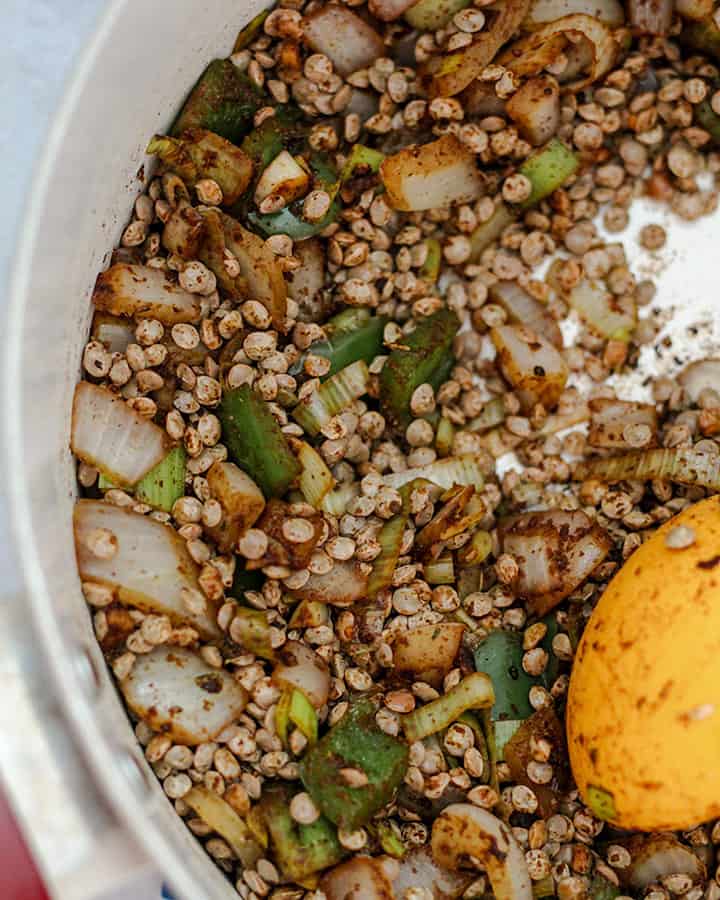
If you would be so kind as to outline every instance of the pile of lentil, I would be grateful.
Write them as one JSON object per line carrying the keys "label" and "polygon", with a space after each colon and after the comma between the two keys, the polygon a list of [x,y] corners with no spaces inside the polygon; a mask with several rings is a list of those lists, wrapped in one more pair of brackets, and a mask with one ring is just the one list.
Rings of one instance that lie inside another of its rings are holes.
{"label": "pile of lentil", "polygon": [[[348,179],[336,196],[316,187],[302,201],[306,220],[317,223],[337,201],[340,213],[316,237],[324,262],[323,286],[311,296],[290,293],[282,323],[255,297],[231,297],[206,262],[165,250],[162,232],[184,193],[179,177],[161,169],[139,196],[112,262],[143,265],[167,274],[200,302],[196,321],[170,324],[143,315],[127,319],[135,333],[123,350],[112,350],[95,335],[83,353],[84,378],[117,394],[132,410],[159,425],[186,452],[185,494],[164,512],[120,488],[101,484],[98,468],[81,460],[77,476],[83,493],[173,527],[199,571],[199,595],[187,598],[188,607],[216,604],[223,639],[206,642],[191,625],[121,603],[114,588],[90,579],[82,582],[95,630],[117,680],[124,681],[141,658],[158,646],[191,647],[209,667],[228,672],[250,695],[244,713],[212,739],[189,747],[140,719],[135,726],[137,739],[175,809],[244,899],[325,900],[322,885],[292,883],[269,850],[251,867],[240,865],[233,850],[183,799],[198,784],[221,796],[242,819],[252,815],[268,786],[281,783],[292,791],[289,814],[296,823],[312,824],[321,813],[299,778],[309,739],[294,726],[285,742],[277,735],[275,713],[282,691],[272,677],[273,662],[240,645],[233,625],[239,604],[264,613],[273,652],[294,640],[307,645],[327,666],[331,675],[328,701],[317,710],[321,733],[340,721],[357,697],[373,698],[377,727],[388,736],[402,736],[402,717],[454,688],[473,669],[472,652],[489,633],[500,630],[522,635],[522,669],[538,679],[551,667],[554,679],[528,691],[532,710],[555,709],[561,722],[573,655],[585,622],[614,572],[657,526],[707,493],[704,488],[661,481],[607,483],[572,478],[576,465],[597,455],[583,426],[570,427],[589,401],[616,399],[607,377],[635,366],[641,346],[655,342],[659,319],[653,310],[654,284],[631,273],[622,243],[603,240],[595,223],[620,236],[634,198],[648,196],[690,221],[715,211],[720,155],[695,112],[705,102],[720,116],[716,63],[681,48],[679,17],[664,37],[630,35],[613,70],[581,91],[562,93],[557,137],[577,154],[580,166],[565,184],[506,227],[498,240],[474,256],[470,236],[494,214],[499,196],[509,205],[523,204],[533,186],[517,169],[534,151],[505,113],[469,114],[461,97],[428,97],[417,69],[433,57],[466,47],[485,26],[485,0],[476,0],[435,32],[416,33],[402,19],[386,23],[372,17],[362,0],[345,0],[380,33],[387,52],[368,67],[341,76],[329,58],[306,47],[304,22],[319,2],[281,0],[249,43],[229,58],[268,99],[253,115],[256,129],[283,104],[296,103],[308,127],[310,148],[328,154],[339,172],[357,141],[385,153],[451,133],[477,157],[484,195],[469,203],[415,212],[393,210],[375,172]],[[631,862],[623,835],[585,808],[568,774],[562,747],[535,740],[525,783],[515,783],[506,762],[497,762],[494,787],[472,726],[457,720],[441,736],[412,742],[402,788],[365,827],[337,832],[343,850],[375,856],[385,853],[379,822],[405,850],[428,845],[435,813],[451,798],[503,813],[524,853],[530,878],[563,900],[592,896],[595,876],[625,895],[623,872]],[[229,459],[218,408],[225,393],[247,385],[265,403],[285,436],[311,441],[339,484],[356,486],[341,515],[317,510],[292,489],[281,503],[279,525],[270,537],[259,519],[222,553],[216,540],[225,512],[205,476],[215,463]],[[389,585],[350,606],[325,605],[316,623],[292,622],[295,590],[349,562],[367,577],[383,551],[378,534],[405,502],[386,476],[434,463],[442,456],[473,455],[483,470],[482,516],[434,549],[456,559],[451,583],[429,584],[415,538],[448,500],[422,485],[410,492],[408,516]],[[617,304],[643,309],[629,336],[603,336],[582,321],[574,343],[560,351],[571,375],[554,408],[526,403],[505,379],[487,335],[508,321],[507,308],[492,299],[495,283],[516,282],[560,323],[570,312],[567,296],[584,278],[603,281]],[[519,561],[503,550],[497,523],[529,509],[582,510],[610,536],[611,549],[601,564],[554,609],[555,635],[543,646],[548,629],[517,590]],[[329,357],[312,353],[330,316],[347,307],[386,316],[381,351],[370,363],[368,391],[322,425],[313,440],[292,417],[293,405],[314,393],[331,366]],[[412,393],[407,424],[392,423],[381,413],[380,374],[386,360],[419,322],[445,308],[453,310],[462,325],[453,342],[454,366],[439,386],[421,383]],[[660,378],[651,385],[658,424],[626,424],[619,443],[629,449],[693,447],[714,455],[719,453],[720,395],[708,388],[692,400],[674,379]],[[465,630],[454,664],[435,685],[393,673],[394,647],[402,634],[442,622],[460,622]],[[677,835],[706,865],[705,881],[671,873],[639,892],[651,900],[718,900],[719,820]],[[304,266],[303,243],[284,233],[262,237],[288,282]],[[492,61],[478,79],[505,103],[523,82]],[[190,208],[218,208],[224,201],[219,182],[204,176],[185,192]],[[259,586],[238,592],[233,586],[239,570],[263,560]],[[657,251],[667,240],[663,227],[650,223],[639,234],[643,247]],[[267,548],[280,540],[288,550],[312,541],[311,552],[272,561]],[[462,575],[462,555],[481,531],[487,548]],[[472,424],[498,398],[503,414],[490,428]],[[557,787],[552,812],[542,809],[532,785]],[[438,279],[427,277],[428,253],[434,239],[442,249]],[[93,554],[112,557],[113,535],[93,533]],[[489,882],[479,871],[461,896],[486,897]],[[496,476],[496,461],[512,450],[520,464]],[[432,900],[433,891],[418,883],[401,900]],[[230,278],[238,274],[238,262],[227,249],[223,263]],[[346,769],[347,786],[364,783],[362,770]],[[450,442],[439,451],[438,430],[442,421]],[[536,272],[549,259],[556,260],[546,280]],[[273,199],[259,210],[271,214],[283,206]],[[560,77],[563,54],[548,68]]]}

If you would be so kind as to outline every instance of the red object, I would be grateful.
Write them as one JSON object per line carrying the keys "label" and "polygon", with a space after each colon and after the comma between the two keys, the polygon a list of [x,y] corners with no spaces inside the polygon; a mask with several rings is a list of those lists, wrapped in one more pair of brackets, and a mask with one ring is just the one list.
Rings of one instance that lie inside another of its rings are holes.
{"label": "red object", "polygon": [[51,900],[44,886],[39,872],[32,858],[4,794],[0,790],[0,899],[5,900]]}

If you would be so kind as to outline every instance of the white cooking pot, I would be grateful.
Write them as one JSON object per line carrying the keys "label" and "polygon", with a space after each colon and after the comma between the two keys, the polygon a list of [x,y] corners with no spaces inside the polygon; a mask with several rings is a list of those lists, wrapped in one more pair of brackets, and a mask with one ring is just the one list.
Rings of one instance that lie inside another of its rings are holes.
{"label": "white cooking pot", "polygon": [[[88,852],[97,854],[97,884],[81,886],[77,877],[58,889],[61,898],[102,896],[104,886],[130,879],[143,857],[117,835],[130,833],[183,900],[226,900],[238,895],[177,816],[139,750],[94,638],[76,570],[71,523],[76,471],[69,449],[70,406],[91,315],[90,297],[96,274],[105,267],[129,217],[134,199],[145,188],[153,162],[143,153],[149,136],[168,127],[188,90],[212,58],[228,55],[239,29],[266,4],[260,0],[114,0],[81,61],[52,128],[36,179],[15,267],[4,356],[6,476],[13,525],[27,592],[16,619],[18,643],[32,631],[34,689],[56,699],[61,715],[42,721],[61,760],[60,771],[84,806],[82,813],[94,843]],[[125,895],[147,900],[129,888]]]}
{"label": "white cooking pot", "polygon": [[[69,450],[70,406],[91,315],[90,296],[97,273],[105,267],[129,217],[134,199],[146,184],[152,163],[143,153],[149,136],[167,127],[192,84],[212,58],[228,54],[238,30],[265,5],[263,0],[114,0],[84,56],[50,134],[29,207],[15,268],[4,354],[5,477],[27,594],[14,608],[3,652],[25,649],[37,719],[51,749],[45,768],[56,770],[75,812],[74,824],[89,840],[77,853],[97,863],[95,868],[79,865],[56,891],[61,900],[90,900],[104,895],[103,885],[120,885],[114,896],[153,900],[130,886],[133,875],[149,860],[184,900],[223,900],[238,896],[177,817],[141,753],[96,644],[76,571],[71,522],[76,470]],[[639,275],[663,270],[658,298],[663,305],[678,304],[673,320],[683,360],[706,356],[720,345],[720,318],[712,310],[717,250],[710,221],[688,226],[673,220],[669,227],[671,239],[663,257],[639,250],[635,237],[639,224],[664,218],[658,207],[640,203],[633,210],[633,227],[622,236]],[[678,363],[660,361],[649,348],[643,359],[644,375],[673,370]],[[626,377],[620,392],[629,399],[643,396],[640,376]],[[683,341],[684,325],[704,319],[708,325]],[[14,791],[30,790],[30,785],[13,784]]]}

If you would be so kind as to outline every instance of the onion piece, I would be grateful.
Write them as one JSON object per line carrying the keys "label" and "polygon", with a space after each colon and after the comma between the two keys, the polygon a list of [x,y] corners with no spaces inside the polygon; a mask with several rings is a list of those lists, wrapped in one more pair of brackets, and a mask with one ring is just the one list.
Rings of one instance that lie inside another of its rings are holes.
{"label": "onion piece", "polygon": [[437,863],[456,872],[461,862],[471,857],[486,871],[496,900],[532,900],[532,887],[523,852],[508,826],[488,811],[467,803],[449,805],[433,823],[431,843],[433,857]]}
{"label": "onion piece", "polygon": [[325,54],[332,62],[338,74],[345,76],[368,66],[378,58],[385,55],[385,45],[379,34],[361,18],[344,5],[330,2],[303,19],[303,31],[305,40],[314,51]]}
{"label": "onion piece", "polygon": [[168,734],[175,743],[192,746],[212,740],[242,713],[248,701],[247,691],[227,672],[210,666],[197,654],[181,647],[159,647],[138,657],[128,676],[121,681],[120,686],[124,697],[131,710],[154,730]]}
{"label": "onion piece", "polygon": [[415,4],[417,0],[369,0],[368,4],[368,8],[371,14],[376,18],[382,21],[388,22],[396,20],[401,16]]}
{"label": "onion piece", "polygon": [[534,146],[540,146],[548,142],[557,132],[560,122],[560,89],[557,80],[552,76],[545,73],[529,80],[518,89],[508,100],[506,106],[507,114],[517,126],[520,136]]}
{"label": "onion piece", "polygon": [[407,740],[411,743],[443,730],[468,710],[491,708],[495,701],[495,696],[492,681],[489,676],[483,673],[475,672],[464,677],[459,683],[437,699],[417,708],[402,717],[402,725]]}
{"label": "onion piece", "polygon": [[414,681],[424,681],[438,688],[444,677],[451,669],[460,647],[465,628],[464,624],[453,622],[442,622],[437,624],[421,625],[404,631],[398,632],[393,647],[393,671],[399,675],[411,675]]}
{"label": "onion piece", "polygon": [[191,260],[197,258],[205,233],[205,221],[201,214],[186,201],[174,208],[165,222],[161,238],[163,247],[170,253],[174,253],[187,260]]}
{"label": "onion piece", "polygon": [[526,599],[529,609],[539,617],[546,614],[587,579],[608,554],[612,546],[612,541],[607,533],[581,510],[567,511],[555,509],[547,511],[531,512],[512,519],[502,525],[500,535],[502,550],[515,558],[520,568],[516,588],[518,595]]}
{"label": "onion piece", "polygon": [[613,27],[620,27],[625,23],[624,9],[618,0],[534,0],[527,17],[523,23],[523,30],[533,30],[569,15],[578,14],[584,14],[595,18],[604,24]]}
{"label": "onion piece", "polygon": [[139,414],[126,403],[122,397],[106,388],[86,382],[80,382],[76,387],[73,401],[71,435],[71,449],[78,458],[97,469],[115,484],[131,488],[167,455],[171,446],[167,433],[147,418]]}
{"label": "onion piece", "polygon": [[496,15],[469,46],[448,56],[432,58],[425,68],[425,74],[432,78],[429,88],[430,98],[454,96],[459,93],[476,79],[495,57],[499,50],[515,33],[526,16],[530,6],[530,0],[505,0],[495,8]]}
{"label": "onion piece", "polygon": [[691,448],[682,448],[678,447],[629,452],[621,456],[592,460],[577,467],[575,474],[575,479],[582,480],[594,478],[608,482],[614,482],[628,480],[659,480],[699,486],[720,492],[720,455]]}
{"label": "onion piece", "polygon": [[301,589],[288,589],[290,594],[299,599],[316,601],[321,603],[344,607],[349,606],[366,596],[368,588],[368,577],[364,572],[359,563],[355,561],[336,561],[329,572],[322,574],[312,573]]}
{"label": "onion piece", "polygon": [[[204,612],[192,612],[186,602],[186,596],[194,600],[203,596],[198,583],[199,569],[188,553],[185,542],[173,528],[132,511],[95,500],[80,500],[75,504],[74,523],[76,554],[80,578],[115,588],[120,602],[149,613],[167,615],[174,623],[191,625],[203,638],[214,639],[222,636],[216,622],[216,610],[208,599]],[[117,548],[112,558],[103,558],[94,554],[90,548],[98,529],[105,529],[114,535]]]}
{"label": "onion piece", "polygon": [[685,18],[702,21],[708,18],[712,15],[714,6],[713,0],[675,0],[675,9],[679,15]]}
{"label": "onion piece", "polygon": [[647,442],[646,447],[657,446],[657,430],[658,424],[657,413],[654,405],[637,403],[605,398],[597,398],[589,401],[588,405],[591,413],[590,429],[588,435],[588,442],[592,447],[629,449],[630,445],[624,436],[625,427],[637,425],[647,425],[651,433],[651,438]]}
{"label": "onion piece", "polygon": [[325,278],[325,253],[323,245],[316,237],[295,242],[293,253],[301,262],[300,267],[288,273],[287,295],[299,305],[298,320],[304,322],[319,322],[324,320],[329,312],[329,307],[323,300],[322,294]]}
{"label": "onion piece", "polygon": [[562,334],[556,320],[550,313],[546,307],[521,287],[517,282],[507,281],[499,281],[490,286],[489,293],[492,301],[501,305],[508,315],[510,323],[524,325],[546,339],[556,348],[562,349],[563,345]]}
{"label": "onion piece", "polygon": [[93,293],[92,302],[97,309],[114,315],[139,318],[154,318],[165,324],[198,322],[202,316],[199,297],[182,289],[165,271],[145,266],[122,263],[117,263],[98,275]]}
{"label": "onion piece", "polygon": [[498,62],[518,76],[536,75],[555,60],[558,52],[562,50],[567,43],[582,38],[587,39],[592,46],[592,60],[586,76],[567,85],[571,90],[579,90],[594,82],[609,72],[613,65],[619,49],[612,33],[606,25],[591,16],[583,14],[574,14],[565,16],[545,25],[535,32],[515,43],[499,57]]}
{"label": "onion piece", "polygon": [[283,150],[272,160],[262,172],[255,186],[254,197],[255,201],[258,205],[269,196],[274,195],[282,197],[287,204],[304,195],[309,188],[310,178],[308,171],[300,165],[288,151]]}
{"label": "onion piece", "polygon": [[636,30],[644,34],[650,34],[660,36],[668,35],[672,22],[674,4],[673,0],[628,0],[628,14],[629,24]]}
{"label": "onion piece", "polygon": [[357,856],[352,859],[335,867],[325,874],[320,883],[320,888],[329,900],[379,900],[394,900],[395,896],[391,883],[379,861],[369,857]]}
{"label": "onion piece", "polygon": [[359,488],[356,482],[346,482],[338,485],[326,494],[321,505],[323,511],[338,518],[344,514],[349,504],[359,493]]}
{"label": "onion piece", "polygon": [[102,343],[110,353],[124,353],[129,343],[135,342],[135,327],[129,320],[98,312],[94,315],[91,332],[92,337]]}
{"label": "onion piece", "polygon": [[552,434],[583,423],[589,420],[590,416],[590,411],[588,405],[579,401],[572,411],[548,416],[540,429],[537,433],[544,436]]}
{"label": "onion piece", "polygon": [[692,363],[685,367],[677,377],[678,382],[683,388],[688,398],[693,404],[697,404],[701,393],[705,390],[713,390],[720,395],[720,359],[704,359]]}
{"label": "onion piece", "polygon": [[254,524],[262,514],[265,508],[265,499],[259,488],[247,473],[231,462],[218,461],[211,467],[206,476],[210,492],[219,502],[223,512],[223,518],[219,525],[204,528],[217,544],[222,553],[230,552],[244,532]]}
{"label": "onion piece", "polygon": [[319,655],[306,645],[297,641],[288,641],[276,651],[277,661],[272,674],[272,680],[277,686],[296,688],[307,697],[317,710],[327,702],[330,688],[330,674],[326,664]]}
{"label": "onion piece", "polygon": [[263,854],[263,848],[257,843],[248,827],[232,806],[215,792],[201,785],[195,785],[182,799],[210,828],[224,839],[244,866],[252,867]]}
{"label": "onion piece", "polygon": [[337,482],[325,462],[317,451],[306,442],[295,439],[290,442],[302,466],[302,470],[299,477],[299,489],[306,501],[317,509],[321,509],[324,498],[333,488]]}
{"label": "onion piece", "polygon": [[483,179],[476,165],[474,154],[453,135],[448,134],[424,145],[405,148],[394,154],[385,158],[380,167],[380,175],[387,191],[390,204],[396,209],[404,211],[415,211],[447,207],[455,203],[463,203],[475,200],[482,191]]}
{"label": "onion piece", "polygon": [[496,94],[494,84],[477,80],[469,85],[462,93],[460,97],[466,116],[476,116],[481,117],[499,115],[504,116],[506,111],[506,102]]}
{"label": "onion piece", "polygon": [[542,403],[548,411],[555,407],[564,388],[569,372],[567,364],[556,348],[543,337],[523,326],[502,326],[490,330],[491,338],[498,353],[500,369],[507,380],[518,392],[519,398],[524,409],[528,409],[538,402]]}
{"label": "onion piece", "polygon": [[377,534],[376,539],[382,550],[372,563],[372,570],[369,576],[367,586],[367,596],[371,599],[375,598],[380,591],[390,587],[395,570],[397,566],[409,517],[409,498],[412,488],[412,483],[402,488],[402,508],[398,513],[384,523]]}
{"label": "onion piece", "polygon": [[482,454],[462,454],[457,456],[447,457],[424,466],[407,469],[403,471],[386,475],[383,480],[386,485],[398,489],[416,479],[424,479],[430,481],[434,484],[447,490],[456,485],[472,485],[479,489],[484,486],[484,476],[488,471],[487,458]]}
{"label": "onion piece", "polygon": [[605,338],[614,340],[629,341],[636,324],[635,308],[623,309],[619,306],[619,301],[602,283],[585,279],[574,286],[568,297],[569,304],[591,328]]}
{"label": "onion piece", "polygon": [[695,883],[704,883],[706,876],[706,868],[697,855],[688,847],[680,843],[673,834],[653,834],[646,836],[637,836],[630,839],[627,848],[631,856],[630,866],[624,871],[623,875],[629,885],[636,891],[643,891],[652,883],[660,882],[664,876],[674,874],[688,874]]}
{"label": "onion piece", "polygon": [[393,880],[392,887],[396,898],[406,897],[408,889],[423,886],[430,889],[434,900],[454,900],[462,895],[474,878],[473,874],[444,868],[435,862],[428,846],[413,848],[399,862],[398,874]]}

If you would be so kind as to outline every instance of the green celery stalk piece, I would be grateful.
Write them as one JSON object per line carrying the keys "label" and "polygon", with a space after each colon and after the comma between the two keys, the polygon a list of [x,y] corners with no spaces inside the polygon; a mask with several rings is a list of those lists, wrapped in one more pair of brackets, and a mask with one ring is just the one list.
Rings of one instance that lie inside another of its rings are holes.
{"label": "green celery stalk piece", "polygon": [[[318,743],[306,753],[300,764],[300,777],[306,789],[322,813],[339,827],[348,830],[354,830],[366,824],[376,812],[389,802],[407,771],[409,749],[405,743],[381,731],[375,721],[376,706],[371,700],[365,699],[355,703]],[[340,768],[358,768],[366,774],[369,783],[362,787],[349,787],[340,776]]]}
{"label": "green celery stalk piece", "polygon": [[258,36],[266,19],[275,6],[272,4],[255,16],[239,33],[233,47],[233,54],[238,52],[249,46]]}
{"label": "green celery stalk piece", "polygon": [[381,164],[385,158],[385,154],[379,151],[361,144],[355,144],[343,168],[338,181],[338,188],[355,175],[358,169],[362,169],[362,174],[371,173],[378,173]]}
{"label": "green celery stalk piece", "polygon": [[385,853],[393,858],[400,859],[405,856],[407,849],[400,837],[396,833],[388,821],[380,821],[377,826],[377,835],[380,845]]}
{"label": "green celery stalk piece", "polygon": [[318,736],[318,720],[316,711],[303,692],[298,689],[294,689],[291,694],[288,716],[290,721],[296,726],[307,739],[311,746],[317,742]]}
{"label": "green celery stalk piece", "polygon": [[436,390],[447,378],[455,362],[452,352],[452,342],[459,328],[459,320],[453,311],[445,308],[421,320],[413,333],[400,339],[405,349],[396,349],[391,352],[380,374],[380,397],[381,411],[394,427],[406,427],[413,418],[410,408],[410,400],[416,388],[423,383],[430,383]]}
{"label": "green celery stalk piece", "polygon": [[[171,513],[174,503],[185,494],[186,454],[183,446],[176,446],[167,455],[136,484],[132,491],[138,501],[145,503],[153,507]],[[117,487],[111,480],[101,473],[98,479],[98,488],[103,491],[113,489]]]}
{"label": "green celery stalk piece", "polygon": [[170,451],[163,460],[138,482],[135,488],[135,495],[138,500],[163,511],[171,512],[174,503],[184,495],[185,491],[186,457],[184,447],[178,446]]}
{"label": "green celery stalk piece", "polygon": [[530,180],[532,187],[530,196],[523,202],[522,207],[527,209],[537,204],[567,181],[570,176],[574,174],[579,165],[579,158],[564,143],[557,138],[553,138],[540,150],[527,159],[519,168],[519,172],[524,175]]}
{"label": "green celery stalk piece", "polygon": [[223,205],[231,205],[244,193],[252,178],[253,168],[252,161],[244,151],[222,137],[204,129],[196,128],[186,130],[181,138],[157,135],[152,138],[146,149],[147,154],[157,155],[167,168],[179,175],[182,180],[191,186],[201,179],[210,178],[217,182],[223,192]]}
{"label": "green celery stalk piece", "polygon": [[285,787],[265,786],[260,803],[260,810],[268,830],[277,861],[284,876],[289,879],[298,881],[306,878],[314,873],[332,866],[339,862],[346,853],[338,841],[336,830],[326,818],[321,817],[311,825],[300,825],[291,818],[289,808],[291,798],[290,793]]}
{"label": "green celery stalk piece", "polygon": [[420,270],[420,275],[423,279],[432,283],[436,282],[439,275],[442,259],[442,249],[439,241],[434,238],[428,238],[425,242],[428,250],[426,258]]}
{"label": "green celery stalk piece", "polygon": [[171,132],[173,136],[181,136],[186,129],[199,127],[209,130],[238,145],[246,133],[252,128],[254,114],[268,102],[261,92],[248,77],[240,72],[229,59],[216,59],[209,64],[192,90],[174,124]]}
{"label": "green celery stalk piece", "polygon": [[346,330],[339,330],[331,334],[327,340],[314,343],[309,349],[310,353],[324,357],[331,361],[331,366],[324,378],[328,378],[352,363],[362,359],[369,364],[382,351],[384,329],[387,322],[387,318],[380,316],[369,317],[368,322],[354,331]]}
{"label": "green celery stalk piece", "polygon": [[286,493],[291,484],[300,474],[301,466],[291,450],[287,440],[265,401],[254,392],[248,384],[226,392],[218,409],[224,442],[227,446],[230,458],[245,471],[259,486],[265,497],[279,497]]}
{"label": "green celery stalk piece", "polygon": [[371,316],[369,310],[363,307],[348,307],[330,318],[324,326],[325,333],[332,337],[342,333],[351,333],[365,326],[370,322]]}

